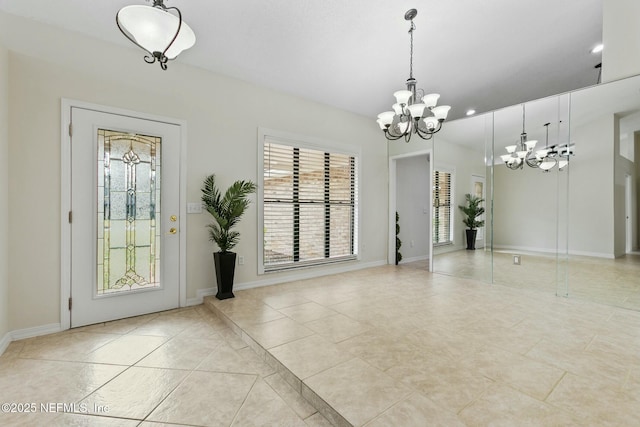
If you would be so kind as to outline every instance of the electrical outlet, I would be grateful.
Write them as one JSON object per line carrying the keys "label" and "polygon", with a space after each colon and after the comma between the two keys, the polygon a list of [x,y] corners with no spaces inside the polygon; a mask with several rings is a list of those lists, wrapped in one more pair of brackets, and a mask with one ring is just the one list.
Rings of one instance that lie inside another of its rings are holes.
{"label": "electrical outlet", "polygon": [[244,265],[244,256],[238,256],[238,264],[240,265]]}
{"label": "electrical outlet", "polygon": [[513,264],[516,265],[521,265],[521,256],[519,255],[513,255]]}
{"label": "electrical outlet", "polygon": [[201,214],[202,212],[202,203],[200,202],[191,202],[187,203],[187,213],[192,214]]}

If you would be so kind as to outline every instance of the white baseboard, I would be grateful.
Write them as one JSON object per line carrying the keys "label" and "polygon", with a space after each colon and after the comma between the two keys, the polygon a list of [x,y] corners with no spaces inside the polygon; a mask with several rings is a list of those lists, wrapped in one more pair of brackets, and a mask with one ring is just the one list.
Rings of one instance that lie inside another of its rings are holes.
{"label": "white baseboard", "polygon": [[52,324],[44,325],[7,332],[4,337],[0,340],[0,354],[1,356],[12,341],[13,341],[60,332],[63,330],[60,323],[56,323]]}
{"label": "white baseboard", "polygon": [[17,340],[50,334],[60,332],[63,330],[60,323],[54,323],[52,324],[44,325],[28,328],[17,330],[10,333],[13,341]]}
{"label": "white baseboard", "polygon": [[[347,264],[327,270],[318,271],[310,269],[306,269],[297,273],[280,276],[276,273],[270,274],[268,278],[248,282],[236,283],[233,288],[235,290],[245,290],[260,287],[269,286],[294,281],[308,279],[363,269],[387,265],[387,260],[381,260],[365,263]],[[197,297],[188,299],[187,306],[200,305],[203,301],[204,297],[216,294],[217,289],[214,287],[197,290]]]}
{"label": "white baseboard", "polygon": [[409,263],[414,262],[427,260],[429,259],[428,255],[422,255],[424,256],[419,256],[408,258],[403,258],[400,262],[399,264]]}
{"label": "white baseboard", "polygon": [[4,337],[0,340],[0,356],[2,355],[12,341],[12,336],[11,332],[7,332]]}
{"label": "white baseboard", "polygon": [[[543,248],[527,247],[520,246],[498,245],[494,245],[494,250],[505,251],[516,251],[522,253],[545,254],[556,255],[556,249]],[[569,250],[569,255],[583,256],[600,258],[613,259],[615,258],[613,254],[602,253],[582,251]]]}

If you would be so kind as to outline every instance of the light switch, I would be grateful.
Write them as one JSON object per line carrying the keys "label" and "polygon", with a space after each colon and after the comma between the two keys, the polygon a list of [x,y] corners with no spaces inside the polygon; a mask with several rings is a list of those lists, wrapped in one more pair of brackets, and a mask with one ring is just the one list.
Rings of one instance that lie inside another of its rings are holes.
{"label": "light switch", "polygon": [[189,202],[187,205],[187,213],[190,214],[201,214],[202,212],[202,203],[200,202]]}

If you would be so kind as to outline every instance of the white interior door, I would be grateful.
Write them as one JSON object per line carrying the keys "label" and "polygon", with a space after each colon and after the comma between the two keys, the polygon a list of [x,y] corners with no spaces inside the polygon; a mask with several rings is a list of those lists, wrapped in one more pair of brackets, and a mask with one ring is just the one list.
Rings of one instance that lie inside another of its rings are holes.
{"label": "white interior door", "polygon": [[75,327],[179,307],[180,302],[180,244],[179,231],[181,130],[179,125],[75,107],[71,107],[71,120],[73,131],[71,138],[71,278],[71,326]]}

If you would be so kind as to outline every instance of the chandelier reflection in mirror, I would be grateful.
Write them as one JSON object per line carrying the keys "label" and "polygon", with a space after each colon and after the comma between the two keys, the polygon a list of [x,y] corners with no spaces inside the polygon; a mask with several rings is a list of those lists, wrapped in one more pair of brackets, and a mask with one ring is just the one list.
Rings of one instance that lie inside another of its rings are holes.
{"label": "chandelier reflection in mirror", "polygon": [[[516,144],[505,147],[508,154],[500,155],[501,159],[508,168],[512,170],[523,169],[525,163],[532,168],[538,168],[544,172],[548,172],[557,165],[559,170],[563,170],[569,164],[569,158],[573,153],[571,145],[567,144],[555,144],[549,147],[549,127],[550,123],[545,123],[546,133],[546,139],[545,148],[533,151],[537,144],[537,140],[528,140],[525,128],[525,105],[522,104],[523,123],[522,132],[519,140]],[[560,120],[559,124],[563,123]]]}
{"label": "chandelier reflection in mirror", "polygon": [[424,95],[423,89],[416,89],[417,82],[413,77],[413,34],[415,27],[413,20],[417,14],[417,9],[411,9],[405,13],[405,20],[410,21],[410,75],[406,82],[407,89],[394,92],[396,103],[392,105],[393,111],[384,112],[378,115],[377,122],[388,140],[397,140],[403,137],[407,143],[414,133],[426,140],[430,139],[441,129],[451,107],[445,105],[436,107],[440,94],[434,94]]}
{"label": "chandelier reflection in mirror", "polygon": [[[183,51],[195,45],[195,35],[191,28],[182,20],[182,15],[178,7],[166,7],[163,0],[153,0],[153,6],[139,5],[126,6],[119,10],[116,16],[116,22],[119,29],[128,39],[147,53],[144,57],[145,61],[150,64],[158,62],[163,70],[167,70],[167,62],[174,59]],[[175,11],[175,15],[171,11]]]}

